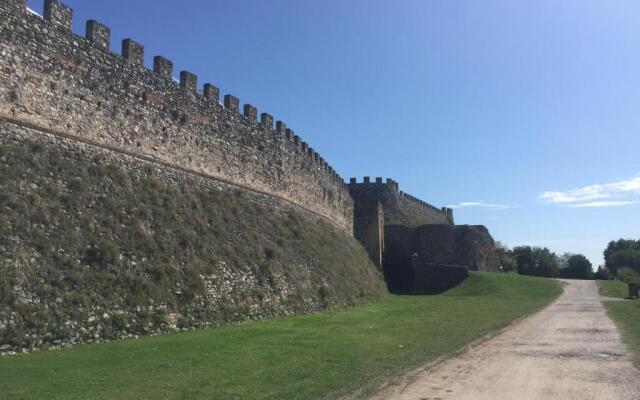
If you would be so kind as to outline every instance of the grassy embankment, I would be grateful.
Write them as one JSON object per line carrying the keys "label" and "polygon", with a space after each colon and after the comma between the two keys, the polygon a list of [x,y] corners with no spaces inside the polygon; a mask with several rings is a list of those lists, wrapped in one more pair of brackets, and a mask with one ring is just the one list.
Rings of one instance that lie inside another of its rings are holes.
{"label": "grassy embankment", "polygon": [[195,327],[366,304],[380,299],[387,293],[383,279],[359,243],[330,224],[294,211],[280,211],[256,203],[250,193],[207,185],[186,173],[170,179],[176,171],[149,164],[124,167],[125,161],[79,146],[63,145],[52,140],[9,141],[11,129],[0,126],[0,350],[21,350],[155,333]]}
{"label": "grassy embankment", "polygon": [[607,281],[599,280],[597,281],[599,292],[602,296],[614,298],[626,298],[628,295],[628,286],[626,283],[619,281]]}
{"label": "grassy embankment", "polygon": [[460,287],[436,296],[388,296],[383,302],[344,311],[241,324],[234,326],[110,343],[88,345],[64,351],[34,353],[0,360],[0,392],[6,398],[35,399],[68,399],[75,398],[110,399],[331,399],[358,392],[360,397],[371,393],[381,381],[403,374],[421,364],[453,352],[468,343],[546,305],[562,291],[555,281],[514,275],[473,273]]}
{"label": "grassy embankment", "polygon": [[[622,332],[624,341],[631,351],[634,353],[636,364],[640,364],[640,302],[636,300],[626,300],[624,301],[609,301],[604,303],[606,309],[608,314],[616,323],[620,328]],[[626,283],[615,281],[598,281],[599,291],[604,296],[626,299],[628,295],[628,287]]]}

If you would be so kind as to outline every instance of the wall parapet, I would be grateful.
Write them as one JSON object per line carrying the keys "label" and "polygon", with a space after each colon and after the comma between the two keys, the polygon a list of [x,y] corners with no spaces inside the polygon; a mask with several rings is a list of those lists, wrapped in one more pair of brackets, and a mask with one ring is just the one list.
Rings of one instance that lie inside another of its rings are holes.
{"label": "wall parapet", "polygon": [[364,177],[360,183],[357,178],[350,178],[349,188],[350,192],[356,203],[359,201],[379,201],[384,205],[385,219],[387,223],[400,223],[393,218],[399,214],[404,214],[402,224],[414,225],[427,224],[454,224],[453,210],[445,207],[438,208],[418,198],[400,190],[399,183],[392,179],[383,180],[383,177],[377,177],[373,180],[369,177]]}
{"label": "wall parapet", "polygon": [[[73,9],[55,0],[45,0],[43,17],[26,12],[26,0],[0,0],[0,29],[4,37],[0,47],[7,55],[0,62],[0,96],[10,101],[0,101],[0,116],[101,144],[105,144],[227,181],[236,182],[241,186],[280,196],[325,217],[347,231],[351,231],[353,204],[346,183],[320,155],[281,121],[273,125],[274,118],[267,113],[258,114],[258,107],[248,104],[241,106],[237,97],[227,93],[221,106],[219,88],[208,82],[199,90],[197,74],[182,70],[178,83],[173,80],[174,63],[161,56],[154,57],[152,70],[145,67],[145,47],[131,38],[122,41],[121,56],[110,51],[111,29],[96,20],[87,21],[85,38],[72,32]],[[22,55],[27,62],[18,62]],[[28,31],[28,35],[16,33]]]}

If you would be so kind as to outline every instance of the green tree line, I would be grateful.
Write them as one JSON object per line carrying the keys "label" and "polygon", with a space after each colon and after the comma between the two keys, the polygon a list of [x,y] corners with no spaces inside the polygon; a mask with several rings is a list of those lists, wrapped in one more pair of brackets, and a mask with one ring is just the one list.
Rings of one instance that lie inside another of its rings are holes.
{"label": "green tree line", "polygon": [[604,252],[605,266],[599,266],[595,273],[591,263],[583,254],[566,253],[559,255],[544,247],[524,246],[518,246],[510,249],[498,242],[496,248],[503,271],[508,272],[516,272],[522,275],[527,275],[545,277],[558,277],[578,279],[618,279],[627,282],[640,283],[640,240],[620,239],[610,242]]}
{"label": "green tree line", "polygon": [[604,252],[605,265],[600,269],[603,273],[628,283],[640,283],[640,240],[622,239],[610,242]]}
{"label": "green tree line", "polygon": [[498,255],[503,271],[508,272],[516,272],[522,275],[526,275],[544,277],[559,277],[577,279],[594,279],[594,274],[591,262],[583,254],[578,254],[566,253],[559,255],[551,251],[547,248],[527,246],[518,246],[511,249],[498,243],[497,250]]}

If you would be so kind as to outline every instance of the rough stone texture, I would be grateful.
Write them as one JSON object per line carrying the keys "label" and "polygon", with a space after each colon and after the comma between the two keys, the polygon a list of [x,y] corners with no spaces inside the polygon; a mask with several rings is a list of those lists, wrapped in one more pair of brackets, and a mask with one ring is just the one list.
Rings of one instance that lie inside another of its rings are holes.
{"label": "rough stone texture", "polygon": [[[152,157],[144,158],[114,151],[107,148],[0,120],[0,261],[0,355],[45,348],[59,348],[72,345],[216,325],[226,322],[265,318],[346,307],[380,298],[386,291],[382,276],[354,238],[315,213],[294,203],[157,162]],[[178,193],[190,200],[189,205],[179,206],[168,217],[183,215],[185,208],[203,208],[197,201],[199,194],[215,192],[224,200],[213,206],[213,213],[226,213],[230,217],[220,224],[212,215],[183,226],[201,236],[214,229],[217,239],[203,248],[194,243],[183,251],[170,252],[170,258],[161,258],[153,248],[156,238],[168,234],[180,243],[177,226],[164,226],[152,207],[157,201],[163,210],[168,199],[153,195],[144,200],[144,190],[134,190],[136,201],[123,202],[113,193],[150,184],[170,188],[158,193]],[[86,261],[86,250],[107,239],[118,255],[116,265],[98,266]],[[239,208],[265,222],[248,232],[245,218],[233,218]],[[155,286],[158,274],[168,272],[177,276],[168,287]],[[72,172],[81,168],[93,175],[88,187]],[[315,226],[321,237],[310,240],[309,233],[295,225]],[[130,282],[138,276],[142,287],[152,287],[150,296],[137,294],[141,287]],[[11,163],[18,149],[28,155],[26,163]],[[142,242],[128,238],[132,231],[142,231],[147,239]],[[266,254],[267,243],[278,243],[270,256]],[[115,180],[102,171],[117,170]],[[29,211],[22,214],[18,204],[25,205]],[[63,200],[70,195],[78,201]],[[299,221],[292,226],[291,217]]]}
{"label": "rough stone texture", "polygon": [[111,32],[109,28],[105,25],[94,20],[88,20],[86,26],[86,38],[93,42],[96,45],[107,50],[110,46],[110,36]]}
{"label": "rough stone texture", "polygon": [[219,103],[219,88],[207,82],[204,86],[203,90],[203,94],[206,100],[214,103],[217,104]]}
{"label": "rough stone texture", "polygon": [[243,110],[243,115],[248,119],[254,122],[257,121],[257,110],[254,106],[249,104],[245,104]]}
{"label": "rough stone texture", "polygon": [[439,209],[421,200],[400,191],[398,183],[389,179],[384,184],[381,178],[377,178],[375,182],[371,182],[369,177],[365,177],[363,183],[357,183],[356,179],[352,178],[348,186],[355,203],[361,202],[381,202],[384,212],[385,224],[390,225],[396,224],[413,227],[428,224],[446,224],[453,225],[453,211],[445,208]]}
{"label": "rough stone texture", "polygon": [[354,216],[354,235],[365,248],[374,264],[382,269],[384,250],[384,212],[382,206],[379,201],[367,202],[360,201],[355,203]]}
{"label": "rough stone texture", "polygon": [[180,84],[181,88],[191,93],[195,93],[197,90],[197,76],[191,72],[185,71],[181,71],[180,76]]}
{"label": "rough stone texture", "polygon": [[224,107],[234,114],[238,113],[240,109],[240,105],[239,107],[240,102],[238,98],[232,95],[228,94],[227,93],[224,97]]}
{"label": "rough stone texture", "polygon": [[353,202],[343,181],[321,158],[316,158],[267,124],[258,124],[251,112],[250,119],[240,115],[238,98],[225,96],[226,109],[215,100],[219,94],[209,86],[202,95],[181,89],[180,85],[144,67],[144,51],[142,46],[128,39],[123,44],[123,58],[65,29],[58,29],[72,16],[58,2],[51,2],[51,18],[55,25],[21,9],[16,1],[2,1],[0,9],[0,117],[29,124],[92,143],[196,172],[294,203],[329,220],[347,232],[352,232]]}
{"label": "rough stone texture", "polygon": [[267,113],[262,113],[261,116],[261,122],[260,122],[263,127],[269,129],[273,129],[273,125],[274,121],[273,116]]}
{"label": "rough stone texture", "polygon": [[25,11],[27,6],[27,0],[2,0],[4,1],[0,3],[0,7],[13,8],[17,9],[17,11]]}
{"label": "rough stone texture", "polygon": [[122,54],[123,58],[133,64],[138,65],[144,65],[144,48],[142,45],[131,39],[127,38],[122,41]]}
{"label": "rough stone texture", "polygon": [[[398,183],[390,179],[384,183],[382,178],[377,178],[372,183],[369,177],[365,177],[362,183],[358,183],[356,178],[351,178],[349,185],[349,191],[354,200],[354,235],[368,251],[374,264],[382,266],[388,256],[385,247],[385,226],[395,224],[408,227],[414,227],[426,224],[444,224],[453,225],[453,211],[447,208],[439,209],[410,195],[400,192]],[[413,276],[413,272],[405,274],[405,276]],[[390,283],[390,288],[394,288],[394,284]],[[407,287],[406,291],[412,290]],[[391,279],[387,275],[387,280]]]}
{"label": "rough stone texture", "polygon": [[166,79],[171,80],[173,77],[173,63],[165,57],[161,56],[155,56],[154,59],[153,71]]}
{"label": "rough stone texture", "polygon": [[481,225],[459,225],[455,227],[456,229],[456,264],[467,266],[471,269],[484,272],[500,272],[500,264],[496,254],[495,243],[490,233],[486,227]]}
{"label": "rough stone texture", "polygon": [[466,278],[469,269],[487,272],[499,272],[499,265],[495,251],[493,240],[484,226],[425,225],[417,227],[409,227],[401,225],[385,225],[384,230],[384,247],[383,270],[389,290],[396,293],[428,294],[441,292],[455,286]]}
{"label": "rough stone texture", "polygon": [[472,270],[487,272],[499,272],[499,263],[495,252],[494,241],[487,229],[483,226],[460,225],[456,226],[444,225],[425,225],[415,228],[396,225],[386,225],[385,230],[385,268],[392,268],[396,265],[410,264],[412,255],[417,253],[419,262],[461,266],[465,266]]}
{"label": "rough stone texture", "polygon": [[72,24],[73,14],[73,10],[69,7],[63,4],[56,0],[45,0],[44,7],[44,18],[51,23],[65,30],[71,30]]}

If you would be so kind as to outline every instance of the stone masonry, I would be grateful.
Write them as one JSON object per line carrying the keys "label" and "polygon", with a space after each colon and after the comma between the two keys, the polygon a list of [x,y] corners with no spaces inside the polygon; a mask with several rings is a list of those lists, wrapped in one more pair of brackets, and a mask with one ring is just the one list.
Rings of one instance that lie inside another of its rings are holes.
{"label": "stone masonry", "polygon": [[430,224],[443,224],[454,225],[453,210],[446,208],[439,209],[417,198],[399,190],[399,184],[391,179],[387,179],[384,183],[382,178],[378,177],[373,182],[369,177],[365,177],[361,183],[358,183],[356,178],[351,178],[348,187],[351,195],[356,203],[361,202],[380,202],[384,210],[384,223],[388,225],[397,224],[414,227],[416,226]]}
{"label": "stone masonry", "polygon": [[179,72],[180,82],[174,82],[173,62],[163,57],[155,57],[152,71],[145,66],[144,46],[132,39],[124,39],[120,55],[109,51],[110,29],[96,20],[88,21],[85,37],[80,37],[71,31],[73,10],[55,0],[45,0],[44,19],[27,10],[25,0],[0,0],[0,117],[6,121],[16,122],[128,154],[153,159],[161,163],[189,170],[241,187],[289,201],[329,220],[347,232],[352,232],[353,203],[345,183],[324,159],[281,122],[274,129],[272,116],[264,112],[257,122],[258,110],[253,106],[245,104],[241,115],[239,99],[231,95],[224,96],[224,105],[219,104],[219,89],[207,82],[200,93],[196,74],[186,71]]}
{"label": "stone masonry", "polygon": [[356,178],[350,178],[349,191],[354,200],[355,209],[354,218],[354,234],[367,250],[375,264],[382,268],[389,290],[396,293],[435,293],[451,288],[467,277],[467,269],[489,272],[497,272],[499,268],[494,246],[494,241],[486,228],[482,226],[458,226],[454,224],[453,211],[448,208],[439,209],[419,199],[400,191],[398,183],[391,179],[384,180],[379,177],[373,181],[367,176],[359,184]]}
{"label": "stone masonry", "polygon": [[[185,184],[241,194],[253,203],[284,219],[292,211],[307,218],[326,220],[338,228],[333,245],[327,245],[323,256],[342,246],[355,245],[349,255],[360,251],[365,264],[371,267],[371,285],[366,286],[357,272],[343,274],[358,289],[337,297],[336,308],[358,303],[358,299],[375,298],[385,290],[381,273],[374,269],[361,249],[365,248],[376,266],[387,276],[389,260],[396,258],[404,265],[416,248],[425,249],[420,261],[426,261],[433,247],[449,237],[444,234],[390,258],[387,243],[394,249],[400,236],[389,227],[401,226],[409,237],[415,232],[457,232],[452,209],[435,207],[400,190],[397,181],[365,178],[360,184],[353,178],[348,185],[318,153],[286,124],[229,94],[222,94],[211,82],[200,86],[197,74],[189,71],[176,71],[173,61],[160,55],[153,57],[152,67],[147,69],[144,46],[131,38],[123,39],[119,55],[110,50],[111,29],[97,20],[87,20],[84,37],[72,32],[74,10],[56,0],[45,0],[43,17],[29,10],[25,0],[0,0],[0,127],[3,131],[0,142],[12,143],[37,141],[73,153],[95,156],[125,168],[128,173],[149,171],[169,184]],[[229,306],[236,320],[326,309],[328,296],[341,285],[333,281],[317,289],[318,281],[299,279],[297,273],[314,272],[314,265],[287,265],[296,271],[290,276],[274,276],[275,283],[261,283],[254,272],[242,270],[228,263],[220,274],[204,278],[207,291],[219,294],[202,302],[210,308],[228,304],[234,292],[256,292],[235,309]],[[454,263],[483,269],[476,260],[492,256],[475,250],[479,246],[489,250],[488,232],[473,233],[453,240],[458,256]],[[444,268],[436,268],[411,270],[409,292],[422,293],[424,282],[443,281],[437,290],[463,278],[459,271],[452,275]],[[220,323],[215,317],[208,321],[194,313],[188,313],[193,318],[188,327]],[[426,238],[426,233],[418,238],[407,238],[405,245]],[[272,287],[289,278],[277,293]],[[78,337],[70,343],[83,342],[86,337]],[[449,264],[448,259],[437,259],[436,263]],[[221,279],[229,284],[221,289]]]}

